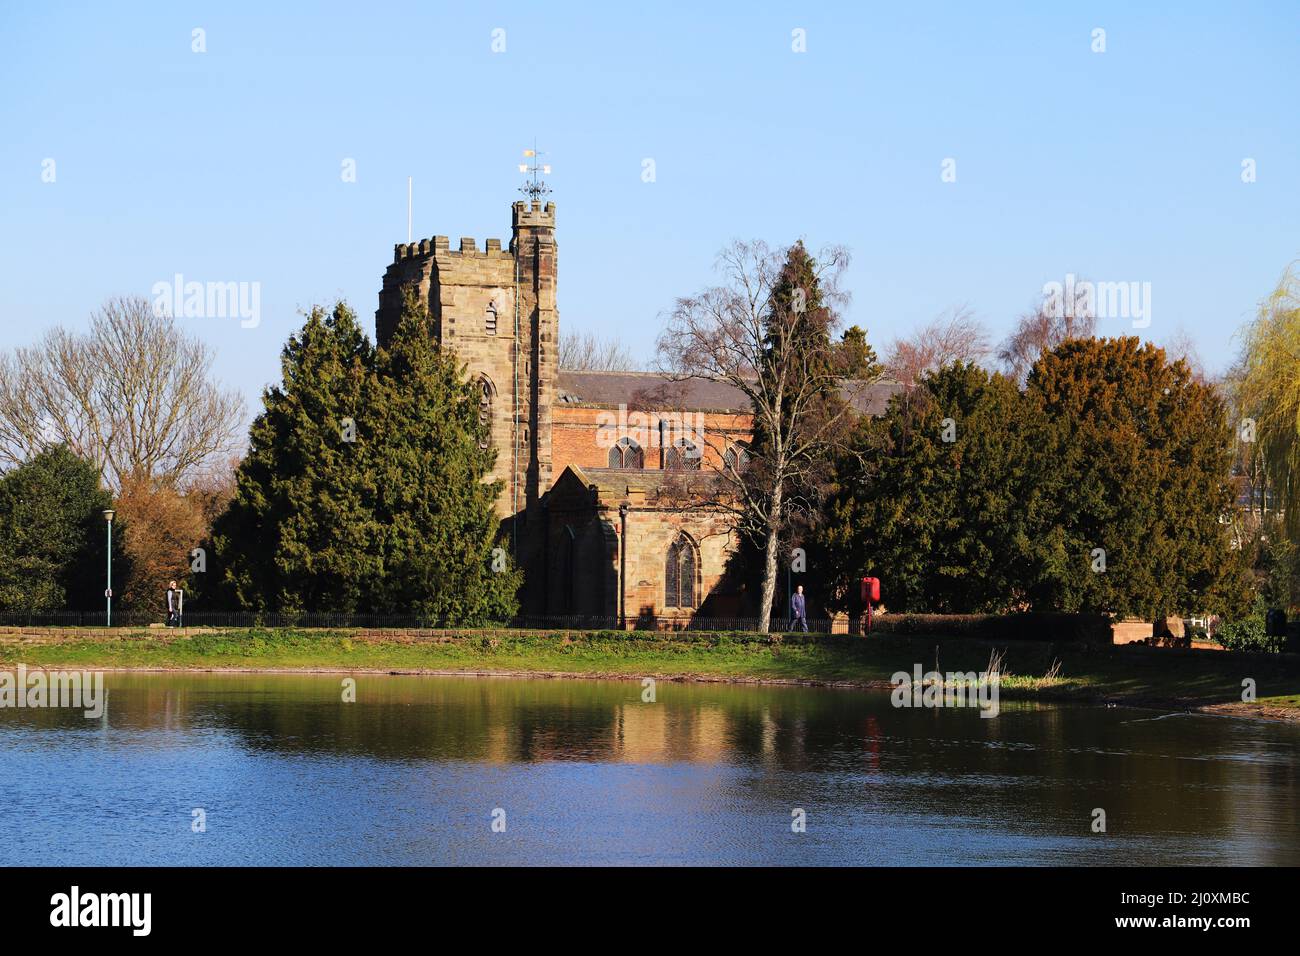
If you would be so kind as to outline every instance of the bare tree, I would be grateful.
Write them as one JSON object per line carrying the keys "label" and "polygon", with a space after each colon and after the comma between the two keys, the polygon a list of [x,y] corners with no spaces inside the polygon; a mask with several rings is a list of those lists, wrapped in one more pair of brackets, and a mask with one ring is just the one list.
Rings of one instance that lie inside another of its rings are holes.
{"label": "bare tree", "polygon": [[1042,354],[1073,338],[1089,338],[1094,334],[1096,326],[1095,310],[1086,289],[1086,282],[1075,285],[1074,302],[1065,302],[1062,296],[1045,293],[1037,305],[1020,317],[1014,330],[999,348],[997,356],[1009,377],[1023,385],[1031,369]]}
{"label": "bare tree", "polygon": [[1181,360],[1186,364],[1197,382],[1204,383],[1211,381],[1194,338],[1182,325],[1181,325],[1160,344],[1171,362]]}
{"label": "bare tree", "polygon": [[244,403],[236,391],[224,389],[211,378],[212,350],[198,339],[181,331],[170,317],[157,315],[146,298],[113,298],[91,317],[89,330],[81,335],[60,327],[47,332],[36,345],[0,355],[0,462],[19,464],[49,444],[61,442],[100,468],[109,484],[119,488],[127,478],[152,477],[182,484],[193,474],[234,453],[244,422]]}
{"label": "bare tree", "polygon": [[[812,473],[829,458],[828,451],[840,425],[852,412],[852,403],[843,396],[845,387],[865,387],[868,382],[847,382],[838,377],[829,333],[838,321],[834,306],[847,300],[838,283],[848,263],[848,252],[837,247],[824,248],[813,262],[800,245],[774,253],[763,242],[736,242],[721,252],[718,263],[722,284],[678,301],[657,346],[662,371],[676,379],[698,379],[728,384],[745,394],[751,403],[754,433],[761,436],[742,455],[718,446],[718,436],[703,436],[713,455],[702,455],[715,480],[710,505],[731,510],[739,526],[758,539],[764,554],[758,629],[768,632],[775,592],[781,536],[791,518],[791,491],[812,484]],[[690,491],[699,494],[699,481]]]}
{"label": "bare tree", "polygon": [[945,311],[907,338],[893,341],[886,354],[886,367],[894,379],[907,384],[915,384],[926,374],[958,361],[979,363],[985,360],[991,352],[990,336],[968,306],[960,305]]}
{"label": "bare tree", "polygon": [[561,334],[559,338],[559,366],[563,369],[601,371],[621,371],[634,369],[637,365],[630,352],[616,339],[605,339],[591,332]]}

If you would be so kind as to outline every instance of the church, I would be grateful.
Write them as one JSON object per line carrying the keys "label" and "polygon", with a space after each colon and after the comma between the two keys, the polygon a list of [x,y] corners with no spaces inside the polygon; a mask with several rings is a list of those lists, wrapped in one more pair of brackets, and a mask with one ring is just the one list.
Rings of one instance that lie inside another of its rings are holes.
{"label": "church", "polygon": [[[445,236],[397,245],[383,279],[376,316],[376,341],[385,345],[399,320],[404,287],[411,285],[428,305],[439,344],[455,354],[479,389],[481,414],[497,454],[493,476],[503,483],[497,507],[517,564],[526,574],[522,611],[524,617],[564,618],[585,626],[683,628],[697,616],[731,618],[753,615],[741,586],[728,582],[727,565],[739,544],[727,511],[691,500],[691,481],[703,481],[724,455],[743,460],[752,425],[746,396],[728,385],[698,380],[679,382],[654,373],[565,370],[558,366],[556,205],[536,199],[513,203],[510,245],[489,238],[481,249],[474,238],[461,238],[455,250]],[[892,389],[884,385],[869,392],[863,412],[880,413]]]}

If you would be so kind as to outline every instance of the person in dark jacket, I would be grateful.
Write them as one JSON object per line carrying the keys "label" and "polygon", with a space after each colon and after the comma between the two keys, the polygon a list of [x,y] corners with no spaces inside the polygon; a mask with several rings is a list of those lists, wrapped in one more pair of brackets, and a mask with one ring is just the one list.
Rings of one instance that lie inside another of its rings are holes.
{"label": "person in dark jacket", "polygon": [[171,581],[166,592],[167,610],[167,626],[182,627],[183,601],[183,592],[177,585],[177,581]]}
{"label": "person in dark jacket", "polygon": [[798,585],[791,599],[791,616],[790,631],[795,630],[796,623],[801,624],[803,632],[809,632],[806,617],[806,601],[803,591],[803,585]]}

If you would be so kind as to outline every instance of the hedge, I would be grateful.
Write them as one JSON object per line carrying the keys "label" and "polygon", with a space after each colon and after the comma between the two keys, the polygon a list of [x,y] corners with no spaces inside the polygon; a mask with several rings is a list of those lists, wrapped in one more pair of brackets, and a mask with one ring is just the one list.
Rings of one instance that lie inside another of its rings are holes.
{"label": "hedge", "polygon": [[875,617],[872,624],[872,634],[908,636],[961,637],[992,641],[1006,640],[1107,645],[1112,644],[1112,622],[1107,616],[1098,614],[1030,613],[1005,615],[886,614]]}

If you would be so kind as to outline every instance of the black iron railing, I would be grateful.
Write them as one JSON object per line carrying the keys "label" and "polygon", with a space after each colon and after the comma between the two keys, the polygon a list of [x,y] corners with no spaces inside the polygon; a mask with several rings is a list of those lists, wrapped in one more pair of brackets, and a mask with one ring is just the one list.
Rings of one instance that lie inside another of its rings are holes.
{"label": "black iron railing", "polygon": [[[184,614],[181,622],[184,627],[222,628],[401,629],[515,629],[544,631],[561,630],[653,630],[660,631],[755,632],[759,630],[758,618],[697,617],[693,619],[645,615],[622,622],[615,616],[583,615],[518,616],[512,621],[464,625],[413,614],[364,614],[340,612],[314,612],[290,613],[243,611],[203,611]],[[101,611],[0,612],[0,627],[57,627],[102,628],[106,626],[105,613]],[[163,620],[140,620],[115,612],[112,621],[113,629],[163,626]],[[830,633],[832,622],[828,619],[808,620],[809,633]],[[773,616],[769,632],[791,632],[788,619]]]}

